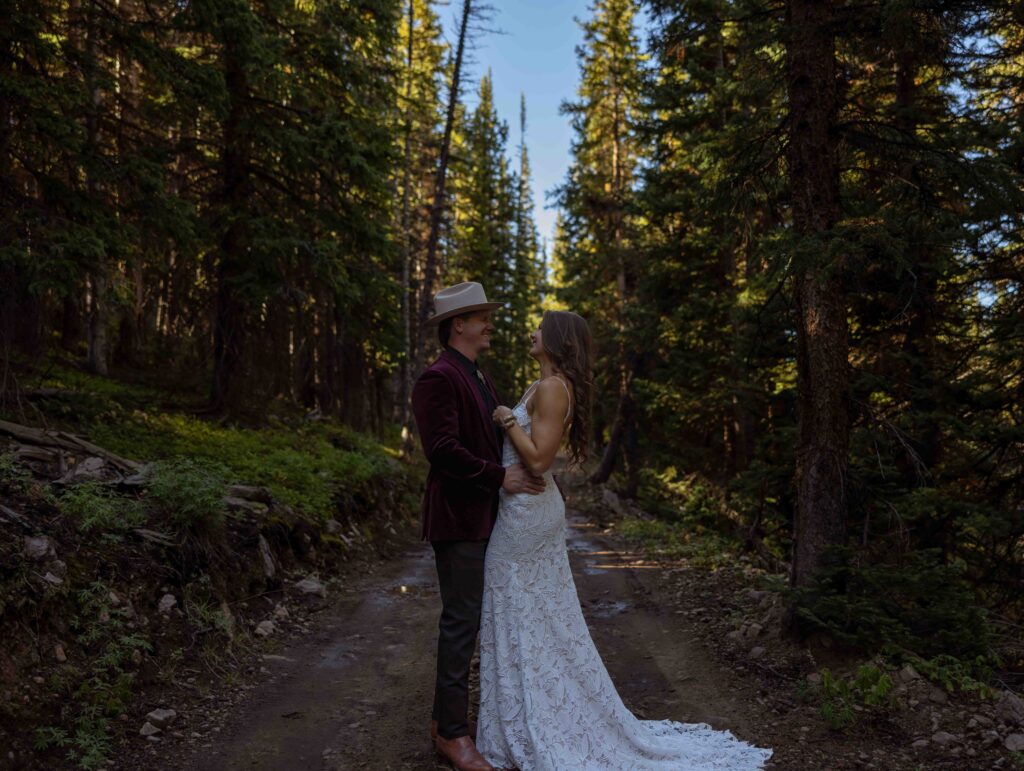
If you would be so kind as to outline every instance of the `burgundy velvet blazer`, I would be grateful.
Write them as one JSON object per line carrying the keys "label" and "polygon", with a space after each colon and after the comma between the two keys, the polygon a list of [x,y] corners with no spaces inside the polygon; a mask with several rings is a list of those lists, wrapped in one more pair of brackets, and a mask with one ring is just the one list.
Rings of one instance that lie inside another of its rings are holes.
{"label": "burgundy velvet blazer", "polygon": [[[446,350],[418,378],[412,394],[412,405],[423,448],[430,465],[422,505],[422,538],[431,541],[454,540],[483,540],[489,538],[496,519],[499,493],[506,472],[501,465],[501,451],[492,421],[478,386],[456,357]],[[495,404],[501,404],[490,379],[484,374],[487,386],[495,397]]]}

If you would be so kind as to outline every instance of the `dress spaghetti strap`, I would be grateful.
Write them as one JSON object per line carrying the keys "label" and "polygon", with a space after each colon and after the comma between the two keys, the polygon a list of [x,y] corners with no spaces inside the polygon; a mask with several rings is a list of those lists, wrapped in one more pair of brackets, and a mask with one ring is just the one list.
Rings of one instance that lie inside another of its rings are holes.
{"label": "dress spaghetti strap", "polygon": [[566,416],[563,422],[563,426],[568,421],[570,416],[572,412],[572,395],[569,389],[567,384],[560,378],[558,378],[559,382],[562,384],[566,391],[569,403]]}
{"label": "dress spaghetti strap", "polygon": [[[566,383],[560,378],[556,376],[552,376],[562,384],[566,391],[569,401],[569,405],[566,416],[563,421],[563,426],[567,423],[572,412],[572,395]],[[528,403],[533,394],[534,391],[541,381],[537,380],[526,391],[521,398],[520,403]]]}
{"label": "dress spaghetti strap", "polygon": [[523,394],[518,404],[528,403],[529,399],[540,382],[540,380],[535,380],[528,388]]}

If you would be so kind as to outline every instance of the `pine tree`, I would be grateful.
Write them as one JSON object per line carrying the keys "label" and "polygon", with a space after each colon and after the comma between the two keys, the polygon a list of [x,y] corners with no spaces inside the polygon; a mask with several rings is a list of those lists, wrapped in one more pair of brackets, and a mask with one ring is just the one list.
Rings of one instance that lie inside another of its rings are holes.
{"label": "pine tree", "polygon": [[406,428],[410,422],[409,401],[412,383],[415,334],[412,321],[418,317],[419,284],[428,236],[429,211],[435,180],[436,153],[442,138],[442,94],[445,47],[438,18],[426,0],[408,0],[405,20],[400,29],[399,41],[402,58],[402,88],[399,109],[402,116],[402,165],[398,185],[400,202],[397,235],[401,242],[401,266],[398,272],[402,294],[402,319],[403,355],[400,359],[397,394],[400,424]]}
{"label": "pine tree", "polygon": [[446,188],[450,159],[452,136],[459,111],[461,90],[463,86],[466,48],[471,42],[472,25],[475,19],[487,13],[489,8],[469,0],[463,0],[458,22],[458,36],[451,67],[443,131],[437,159],[432,202],[429,211],[429,223],[418,309],[416,342],[414,347],[413,370],[419,372],[425,362],[426,340],[422,332],[431,311],[435,280],[438,274],[438,259],[442,236],[447,198]]}
{"label": "pine tree", "polygon": [[[979,459],[1005,446],[989,430],[996,424],[964,386],[964,366],[982,392],[1005,392],[1000,385],[980,386],[991,369],[981,340],[1007,339],[1011,295],[980,297],[976,288],[1008,270],[1001,257],[1014,253],[1014,220],[1004,218],[1017,196],[1005,152],[1015,144],[992,132],[1002,121],[984,109],[1011,91],[1013,43],[993,55],[964,55],[1003,12],[959,15],[939,6],[871,5],[840,14],[836,23],[821,25],[835,36],[831,56],[843,78],[829,109],[830,78],[779,76],[784,40],[791,64],[806,54],[814,35],[784,33],[783,20],[753,3],[711,3],[682,7],[655,4],[657,75],[646,89],[651,109],[644,129],[654,143],[638,205],[651,222],[645,243],[651,269],[638,291],[646,306],[657,308],[657,325],[641,339],[659,339],[655,365],[640,383],[646,404],[672,420],[649,427],[648,461],[718,472],[730,480],[735,507],[754,512],[747,526],[755,540],[768,529],[796,537],[796,581],[828,593],[825,571],[804,570],[808,559],[826,561],[832,546],[867,545],[857,560],[895,564],[939,551],[940,565],[955,554],[973,564],[979,550],[1000,563],[994,531],[1018,532],[1020,527],[989,506],[980,520],[960,516],[963,509],[985,505],[971,490]],[[821,500],[803,488],[798,507],[790,490],[794,395],[803,400],[804,448],[848,433],[848,454],[832,442],[827,463],[847,466]],[[828,336],[818,307],[813,331],[786,307],[792,298],[801,307],[825,290],[838,329],[849,319],[849,354],[833,355],[829,373],[847,371],[848,387],[829,376],[814,386],[806,376],[840,335]],[[832,148],[783,159],[777,125],[799,133],[815,125],[801,118],[803,108],[815,111]],[[986,83],[994,70],[1000,85],[971,104],[947,84]],[[800,336],[803,380],[794,388],[790,338]],[[806,431],[817,408],[832,404],[830,430]],[[830,179],[833,192],[801,200],[800,185]],[[804,99],[781,99],[786,83],[810,90]],[[822,227],[808,240],[797,235],[811,216]],[[820,515],[842,509],[829,503],[841,493],[848,509],[831,518]],[[730,396],[738,407],[734,429],[727,422]],[[801,507],[810,521],[792,523]],[[992,40],[1014,40],[1005,29]],[[965,435],[952,426],[977,425]],[[821,612],[810,593],[802,599]]]}
{"label": "pine tree", "polygon": [[651,342],[650,364],[639,387],[649,392],[654,411],[644,429],[645,452],[656,466],[684,466],[719,479],[743,473],[753,462],[771,413],[777,421],[786,414],[786,402],[776,396],[776,382],[785,380],[787,307],[780,286],[785,277],[784,260],[767,235],[779,224],[783,196],[778,127],[783,118],[778,55],[779,22],[750,4],[716,2],[699,4],[652,3],[655,27],[651,50],[656,62],[644,90],[646,112],[641,132],[652,144],[638,204],[646,219],[642,246],[647,266],[637,291],[650,313],[638,338]]}
{"label": "pine tree", "polygon": [[[515,178],[515,197],[514,240],[512,252],[513,272],[509,297],[509,321],[514,340],[524,340],[529,331],[536,328],[540,319],[540,307],[545,288],[543,256],[540,252],[539,236],[533,217],[533,207],[532,180],[526,140],[526,104],[525,95],[521,95],[520,106],[520,142],[518,148],[518,172]],[[528,386],[531,376],[530,364],[527,357],[519,355],[518,366],[514,368],[512,382],[512,394],[519,393]]]}
{"label": "pine tree", "polygon": [[444,273],[446,283],[474,280],[482,283],[489,297],[506,305],[491,314],[496,328],[487,364],[500,393],[504,396],[515,391],[517,363],[523,352],[522,338],[516,335],[513,294],[515,271],[516,182],[511,172],[507,153],[508,127],[498,116],[494,105],[492,76],[488,72],[480,81],[477,105],[461,129],[453,174],[454,215],[451,240]]}
{"label": "pine tree", "polygon": [[796,587],[808,586],[826,563],[828,548],[845,543],[848,500],[847,471],[849,459],[849,340],[846,299],[841,289],[848,258],[841,244],[829,245],[830,233],[840,219],[840,178],[836,118],[839,107],[835,30],[839,21],[831,5],[799,0],[787,0],[787,75],[789,104],[787,161],[797,264],[794,277],[797,314],[798,434],[796,453],[797,513],[794,530],[795,545],[791,581]]}
{"label": "pine tree", "polygon": [[625,450],[629,492],[635,492],[638,468],[636,453],[636,415],[632,382],[639,363],[633,343],[634,329],[630,319],[637,276],[640,271],[635,240],[636,223],[631,210],[641,147],[635,133],[642,78],[642,60],[634,28],[637,9],[636,0],[598,0],[591,10],[591,18],[583,24],[584,43],[577,50],[581,76],[577,102],[563,105],[563,112],[571,116],[575,133],[572,164],[560,194],[567,243],[559,247],[566,283],[561,292],[563,301],[586,316],[596,334],[598,392],[617,396],[612,409],[604,402],[594,411],[597,428],[609,427],[609,436],[600,467],[593,476],[594,481],[607,481],[620,450]]}
{"label": "pine tree", "polygon": [[[211,116],[220,151],[217,207],[209,211],[210,223],[217,236],[214,376],[210,399],[214,407],[232,409],[253,398],[256,379],[238,376],[259,358],[258,320],[293,277],[315,302],[313,312],[319,334],[307,340],[310,358],[302,365],[302,391],[321,406],[361,426],[369,413],[367,362],[373,355],[362,309],[393,299],[393,286],[376,266],[390,259],[387,226],[390,216],[387,181],[393,160],[391,83],[371,76],[391,55],[397,22],[397,5],[389,1],[366,5],[364,14],[351,15],[342,6],[300,7],[272,2],[264,4],[197,4],[192,12],[196,26],[209,32],[223,88],[224,111]],[[339,35],[362,41],[339,58],[332,40]],[[360,303],[350,302],[351,286],[359,286]],[[292,67],[267,67],[269,61],[291,63]],[[395,339],[377,335],[390,346]]]}

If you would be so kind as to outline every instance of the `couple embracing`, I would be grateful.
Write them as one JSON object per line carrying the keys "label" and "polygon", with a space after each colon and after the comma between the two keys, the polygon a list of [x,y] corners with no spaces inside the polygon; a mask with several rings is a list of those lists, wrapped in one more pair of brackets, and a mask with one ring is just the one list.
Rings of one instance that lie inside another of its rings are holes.
{"label": "couple embracing", "polygon": [[[477,359],[490,347],[491,313],[502,304],[488,302],[481,284],[468,281],[439,291],[430,323],[436,326],[443,353],[421,374],[412,393],[415,418],[430,468],[423,501],[423,536],[434,547],[442,604],[431,734],[438,755],[459,770],[516,769],[523,771],[694,771],[703,770],[750,771],[761,767],[772,751],[756,748],[705,724],[639,720],[624,706],[593,643],[579,603],[566,549],[564,502],[550,470],[565,437],[571,462],[582,462],[587,447],[591,398],[591,336],[585,320],[573,312],[548,311],[530,338],[529,355],[538,362],[541,374],[512,409],[504,405]],[[480,699],[476,726],[469,721],[469,672],[478,634],[480,647]]]}

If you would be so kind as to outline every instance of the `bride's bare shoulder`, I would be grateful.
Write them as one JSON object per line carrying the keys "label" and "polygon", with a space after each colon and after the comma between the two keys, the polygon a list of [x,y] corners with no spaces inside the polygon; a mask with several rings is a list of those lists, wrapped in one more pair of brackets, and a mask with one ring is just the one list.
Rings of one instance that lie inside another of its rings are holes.
{"label": "bride's bare shoulder", "polygon": [[536,393],[537,397],[541,400],[544,406],[559,407],[563,409],[568,406],[569,400],[567,390],[563,382],[556,376],[550,376],[539,381],[537,386]]}

